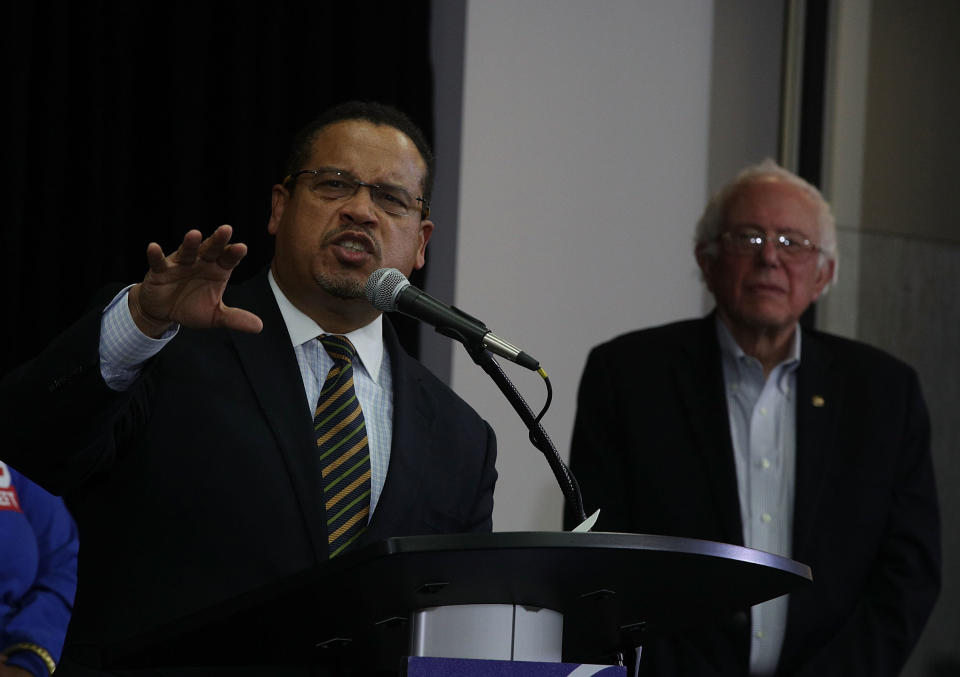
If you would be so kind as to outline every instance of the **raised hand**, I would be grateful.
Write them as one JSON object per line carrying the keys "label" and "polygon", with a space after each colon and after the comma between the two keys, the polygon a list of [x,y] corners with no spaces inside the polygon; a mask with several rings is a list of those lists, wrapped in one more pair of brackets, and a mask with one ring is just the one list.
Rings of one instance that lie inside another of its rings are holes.
{"label": "raised hand", "polygon": [[222,296],[233,269],[247,253],[247,246],[241,243],[230,243],[232,228],[228,225],[222,225],[205,240],[197,229],[187,232],[179,248],[166,256],[156,242],[148,244],[147,255],[149,269],[143,281],[130,289],[128,301],[132,316],[139,329],[149,336],[158,337],[174,323],[193,328],[223,327],[254,333],[262,330],[262,319],[248,311],[223,305]]}

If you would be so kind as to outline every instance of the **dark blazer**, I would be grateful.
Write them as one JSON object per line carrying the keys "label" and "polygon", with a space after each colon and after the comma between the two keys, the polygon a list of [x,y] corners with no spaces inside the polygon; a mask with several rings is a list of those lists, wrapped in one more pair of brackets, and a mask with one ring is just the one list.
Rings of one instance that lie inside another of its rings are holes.
{"label": "dark blazer", "polygon": [[[109,390],[98,373],[99,309],[77,322],[36,360],[4,379],[0,392],[5,429],[13,434],[13,443],[5,447],[4,459],[54,492],[66,495],[80,525],[81,545],[78,599],[67,643],[95,644],[131,635],[315,565],[327,557],[326,520],[310,410],[305,401],[301,377],[285,326],[264,274],[227,292],[226,303],[256,312],[264,321],[264,331],[256,335],[224,330],[184,329],[150,362],[130,392],[119,394]],[[492,430],[470,407],[403,350],[387,320],[383,332],[392,367],[394,411],[391,457],[385,485],[363,543],[391,536],[491,530],[496,442]]]}
{"label": "dark blazer", "polygon": [[[790,596],[786,635],[778,675],[878,675],[897,675],[919,636],[940,588],[939,519],[929,444],[929,421],[917,377],[910,367],[873,347],[818,332],[803,330],[797,384],[797,431],[793,558],[812,567],[814,584]],[[692,537],[743,545],[736,475],[714,315],[620,336],[592,350],[582,376],[570,465],[581,486],[587,513],[602,508],[596,529]],[[687,634],[650,642],[641,658],[642,673],[662,675],[747,675],[749,654],[749,614],[743,612]]]}

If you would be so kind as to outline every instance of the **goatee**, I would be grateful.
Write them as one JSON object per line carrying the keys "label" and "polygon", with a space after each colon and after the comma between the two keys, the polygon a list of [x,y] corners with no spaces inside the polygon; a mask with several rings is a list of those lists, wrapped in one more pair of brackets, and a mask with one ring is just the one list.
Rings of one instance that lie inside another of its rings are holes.
{"label": "goatee", "polygon": [[353,299],[365,299],[365,281],[359,281],[352,277],[348,276],[330,275],[322,273],[316,276],[317,285],[326,292],[337,298],[348,300]]}

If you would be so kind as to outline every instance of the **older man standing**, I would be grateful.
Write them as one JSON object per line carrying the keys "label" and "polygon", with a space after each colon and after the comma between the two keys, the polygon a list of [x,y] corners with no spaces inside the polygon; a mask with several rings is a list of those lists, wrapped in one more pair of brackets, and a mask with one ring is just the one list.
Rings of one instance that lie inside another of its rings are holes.
{"label": "older man standing", "polygon": [[939,520],[929,442],[929,420],[916,374],[910,367],[873,347],[799,327],[799,318],[836,277],[836,235],[829,207],[815,188],[769,160],[743,171],[710,200],[696,230],[695,256],[717,308],[706,317],[626,334],[592,350],[581,382],[571,458],[588,510],[602,508],[597,529],[692,537],[739,544],[792,558],[812,566],[814,585],[682,635],[652,638],[645,648],[640,672],[658,675],[898,675],[931,612],[940,584]]}

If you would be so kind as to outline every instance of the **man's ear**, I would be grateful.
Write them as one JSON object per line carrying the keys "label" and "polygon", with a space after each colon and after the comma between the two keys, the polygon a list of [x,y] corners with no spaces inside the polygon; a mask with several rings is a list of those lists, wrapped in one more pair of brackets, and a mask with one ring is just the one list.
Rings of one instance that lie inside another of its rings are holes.
{"label": "man's ear", "polygon": [[419,269],[423,267],[425,263],[425,248],[435,228],[434,223],[428,219],[425,219],[420,222],[419,236],[420,240],[418,253],[414,268]]}
{"label": "man's ear", "polygon": [[290,198],[290,194],[288,190],[280,184],[275,184],[272,189],[271,208],[271,215],[268,224],[268,232],[273,235],[277,233],[281,219],[287,204]]}
{"label": "man's ear", "polygon": [[815,295],[813,300],[819,298],[824,289],[833,279],[836,266],[836,261],[832,259],[828,259],[824,265],[817,268],[815,282]]}
{"label": "man's ear", "polygon": [[717,261],[716,257],[707,252],[708,245],[700,244],[695,247],[695,257],[708,290],[713,293],[713,280],[715,268]]}

